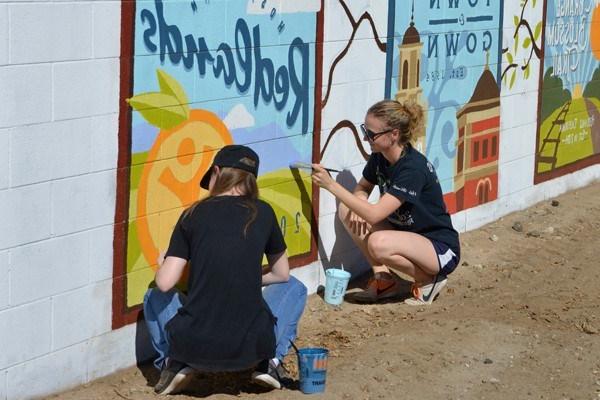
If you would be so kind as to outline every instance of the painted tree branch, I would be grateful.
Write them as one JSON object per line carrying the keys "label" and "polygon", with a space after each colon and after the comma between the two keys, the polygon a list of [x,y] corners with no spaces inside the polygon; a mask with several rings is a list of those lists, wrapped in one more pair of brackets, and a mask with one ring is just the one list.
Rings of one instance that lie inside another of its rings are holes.
{"label": "painted tree branch", "polygon": [[512,69],[517,67],[520,65],[513,63],[511,63],[504,69],[501,75],[500,81],[502,81],[507,73]]}
{"label": "painted tree branch", "polygon": [[[519,67],[523,71],[527,69],[530,63],[534,53],[539,60],[542,56],[542,51],[537,45],[534,32],[533,32],[529,23],[524,17],[524,13],[528,3],[529,3],[529,0],[525,0],[523,3],[520,16],[519,21],[514,30],[513,39],[516,39],[519,32],[522,27],[525,27],[531,42],[531,47],[527,61],[524,62],[522,66],[511,62],[503,71],[501,75],[501,81],[511,69]],[[509,47],[503,48],[502,52],[503,54],[509,51]]]}
{"label": "painted tree branch", "polygon": [[351,121],[347,120],[342,120],[336,124],[336,125],[331,131],[324,145],[320,155],[320,159],[323,159],[324,155],[333,136],[343,128],[347,128],[351,131],[357,145],[357,147],[362,156],[366,160],[368,161],[369,155],[363,147],[361,139],[357,130],[355,126]]}
{"label": "painted tree branch", "polygon": [[[534,34],[527,20],[521,20],[518,26],[517,25],[516,31],[518,31],[519,30],[521,26],[525,26],[531,40],[532,46],[532,52],[535,52],[537,58],[540,59],[541,57],[541,50],[537,45],[535,39]],[[531,60],[531,55],[530,58]]]}
{"label": "painted tree branch", "polygon": [[376,44],[380,51],[385,52],[386,50],[386,44],[380,40],[378,33],[373,20],[371,16],[368,12],[364,12],[360,17],[358,21],[354,19],[347,5],[341,0],[340,3],[350,21],[353,30],[349,39],[344,49],[337,55],[332,64],[329,71],[326,87],[327,87],[325,95],[322,101],[322,109],[326,106],[331,90],[334,72],[337,65],[345,56],[347,54],[356,34],[358,29],[363,21],[368,21],[373,32]]}

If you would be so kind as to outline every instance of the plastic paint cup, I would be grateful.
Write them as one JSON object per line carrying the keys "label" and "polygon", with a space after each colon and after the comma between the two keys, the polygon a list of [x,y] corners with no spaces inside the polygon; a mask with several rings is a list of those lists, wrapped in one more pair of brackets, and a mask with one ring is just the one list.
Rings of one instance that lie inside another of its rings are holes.
{"label": "plastic paint cup", "polygon": [[343,301],[347,286],[349,282],[351,275],[350,273],[342,269],[331,268],[325,271],[326,281],[324,299],[328,304],[335,305],[340,305]]}
{"label": "plastic paint cup", "polygon": [[299,373],[300,390],[305,394],[321,393],[325,391],[327,364],[328,354],[328,350],[324,348],[302,348],[297,352]]}

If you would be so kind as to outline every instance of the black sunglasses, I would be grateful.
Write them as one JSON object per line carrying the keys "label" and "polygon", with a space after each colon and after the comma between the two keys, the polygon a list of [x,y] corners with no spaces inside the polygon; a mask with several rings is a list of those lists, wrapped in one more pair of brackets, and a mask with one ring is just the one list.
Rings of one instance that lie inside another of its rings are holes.
{"label": "black sunglasses", "polygon": [[362,131],[363,135],[363,137],[368,139],[370,141],[374,142],[379,135],[385,134],[394,130],[394,128],[389,129],[379,132],[374,132],[366,127],[364,124],[360,124],[360,127]]}

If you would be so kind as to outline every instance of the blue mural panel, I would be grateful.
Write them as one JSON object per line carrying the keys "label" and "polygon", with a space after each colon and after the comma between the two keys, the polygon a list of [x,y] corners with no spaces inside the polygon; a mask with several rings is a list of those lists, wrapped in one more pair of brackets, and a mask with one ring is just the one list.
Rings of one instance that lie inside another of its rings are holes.
{"label": "blue mural panel", "polygon": [[503,2],[488,0],[429,0],[425,1],[395,0],[390,3],[393,45],[388,44],[388,77],[386,87],[386,96],[400,101],[414,101],[422,105],[426,112],[426,128],[416,138],[415,147],[423,152],[436,167],[449,209],[453,212],[495,199],[497,195],[497,173],[499,121],[499,100],[501,49],[501,37]]}
{"label": "blue mural panel", "polygon": [[153,278],[159,252],[166,249],[172,229],[183,209],[207,194],[199,185],[199,180],[209,168],[218,149],[230,143],[245,144],[255,149],[261,158],[258,181],[262,197],[271,203],[282,226],[292,263],[307,263],[316,257],[315,241],[312,235],[312,184],[307,174],[294,173],[288,166],[294,161],[313,162],[315,92],[317,15],[321,5],[313,1],[291,6],[272,1],[183,1],[143,0],[124,4],[124,22],[130,17],[133,22],[130,37],[124,37],[123,45],[122,72],[130,75],[121,86],[128,108],[122,109],[121,142],[120,154],[126,154],[119,185],[127,184],[127,190],[119,192],[118,207],[126,220],[122,235],[127,247],[116,254],[115,269],[120,276],[116,283],[115,308],[122,317],[114,325],[121,325],[141,302],[146,289]]}
{"label": "blue mural panel", "polygon": [[589,165],[600,162],[600,4],[595,0],[581,0],[579,1],[548,1],[544,4],[546,18],[544,26],[544,57],[541,67],[541,94],[539,112],[535,172],[535,182],[539,183],[574,171]]}

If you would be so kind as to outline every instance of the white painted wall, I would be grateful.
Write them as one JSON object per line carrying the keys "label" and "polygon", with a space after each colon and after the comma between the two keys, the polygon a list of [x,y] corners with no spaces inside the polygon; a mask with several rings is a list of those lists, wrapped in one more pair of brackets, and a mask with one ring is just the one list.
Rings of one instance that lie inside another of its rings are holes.
{"label": "white painted wall", "polygon": [[112,272],[112,244],[115,198],[119,80],[120,26],[120,2],[2,2],[0,6],[0,332],[0,399],[20,399],[39,396],[85,382],[131,364],[135,358],[135,325],[111,332]]}
{"label": "white painted wall", "polygon": [[[22,399],[44,395],[95,379],[135,363],[136,326],[132,325],[111,332],[112,272],[112,250],[118,129],[120,1],[33,2],[0,0],[0,181],[0,400]],[[533,180],[538,80],[536,76],[503,93],[499,200],[452,215],[456,228],[462,232],[479,227],[506,214],[600,179],[599,164],[533,187]],[[330,98],[322,114],[323,139],[339,119],[349,119],[359,124],[368,105],[380,99],[384,84],[385,56],[372,48],[371,31],[363,24],[346,58],[339,64]],[[320,192],[320,261],[293,271],[314,293],[323,280],[323,267],[344,265],[358,274],[367,267],[336,222],[336,201],[328,192]],[[324,84],[329,67],[351,31],[345,13],[337,2],[325,1],[326,20],[324,54]],[[333,151],[326,153],[323,162],[331,167],[347,169],[346,182],[359,179],[364,163],[349,133],[339,133],[331,143]],[[385,35],[387,20],[385,2],[349,1],[355,20],[368,8],[381,34]],[[512,13],[516,2],[505,2]]]}

